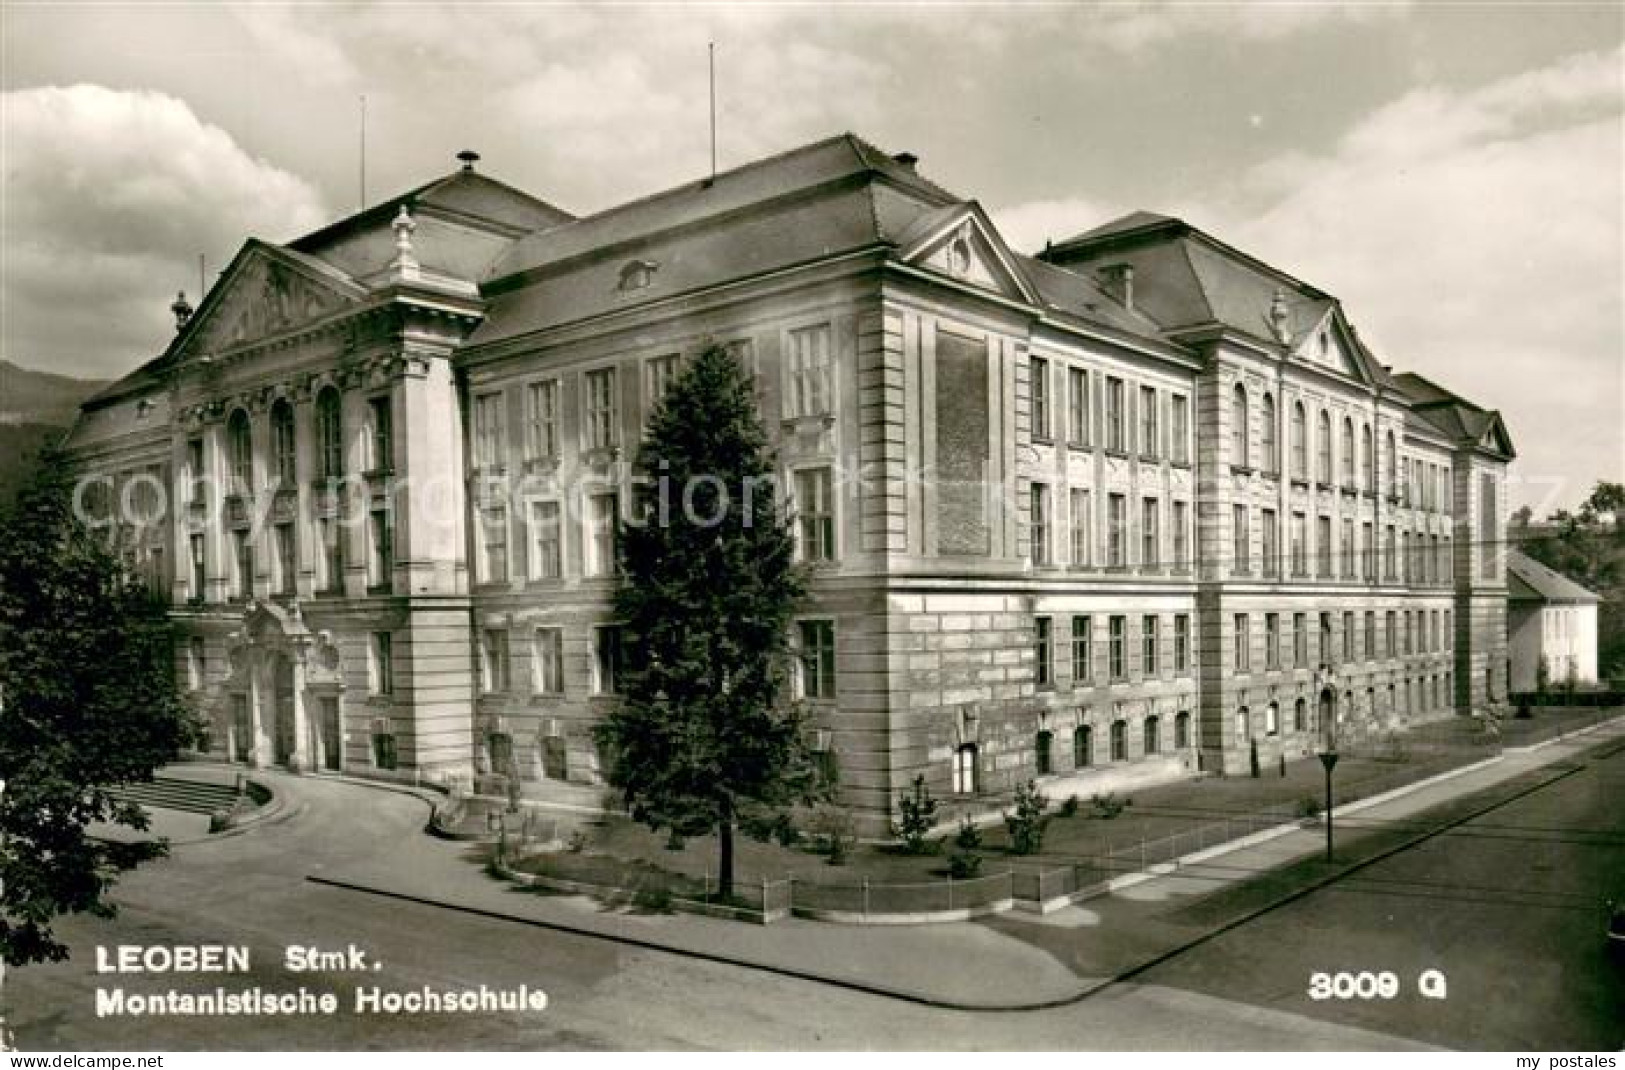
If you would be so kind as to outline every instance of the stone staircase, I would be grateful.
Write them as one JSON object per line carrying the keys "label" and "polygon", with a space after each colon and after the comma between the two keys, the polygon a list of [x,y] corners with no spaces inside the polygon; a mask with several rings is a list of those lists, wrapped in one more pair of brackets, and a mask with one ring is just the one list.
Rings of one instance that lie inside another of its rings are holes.
{"label": "stone staircase", "polygon": [[151,782],[125,784],[113,789],[111,794],[120,799],[137,803],[146,808],[156,808],[207,815],[219,810],[230,810],[237,798],[236,790],[229,785],[170,778],[159,776]]}

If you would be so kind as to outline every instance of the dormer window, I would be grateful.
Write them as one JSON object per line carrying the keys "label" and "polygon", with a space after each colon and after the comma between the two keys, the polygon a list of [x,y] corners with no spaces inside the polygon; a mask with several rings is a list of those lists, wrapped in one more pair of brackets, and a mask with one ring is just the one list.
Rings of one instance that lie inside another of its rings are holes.
{"label": "dormer window", "polygon": [[618,288],[622,291],[630,291],[645,288],[651,284],[653,276],[659,265],[655,262],[641,259],[636,259],[626,263],[620,270]]}

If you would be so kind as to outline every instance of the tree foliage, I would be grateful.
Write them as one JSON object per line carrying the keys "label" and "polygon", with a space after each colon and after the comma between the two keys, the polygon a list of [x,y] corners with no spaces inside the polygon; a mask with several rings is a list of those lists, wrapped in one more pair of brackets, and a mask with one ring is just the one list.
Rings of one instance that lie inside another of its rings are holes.
{"label": "tree foliage", "polygon": [[1625,673],[1625,485],[1601,481],[1576,511],[1559,510],[1541,525],[1514,520],[1510,530],[1520,549],[1533,559],[1566,576],[1600,596],[1598,628],[1598,668],[1603,677]]}
{"label": "tree foliage", "polygon": [[68,950],[53,936],[51,921],[66,912],[114,913],[106,895],[116,872],[162,851],[158,844],[106,844],[86,836],[88,824],[105,821],[144,830],[147,819],[138,806],[117,801],[107,790],[117,784],[151,779],[153,768],[173,757],[192,732],[195,718],[176,690],[171,626],[164,603],[124,573],[102,536],[77,523],[72,511],[73,471],[60,455],[49,456],[0,523],[0,778],[5,784],[0,803],[0,953],[10,965],[65,958]]}
{"label": "tree foliage", "polygon": [[751,381],[730,352],[711,346],[677,376],[651,418],[637,461],[640,478],[620,546],[621,582],[614,597],[626,658],[619,703],[598,730],[612,784],[619,788],[635,820],[686,837],[716,831],[721,841],[721,891],[732,893],[732,830],[741,805],[781,806],[812,798],[815,781],[799,705],[789,699],[790,629],[806,583],[795,561],[791,531],[775,488],[773,460],[756,410]]}

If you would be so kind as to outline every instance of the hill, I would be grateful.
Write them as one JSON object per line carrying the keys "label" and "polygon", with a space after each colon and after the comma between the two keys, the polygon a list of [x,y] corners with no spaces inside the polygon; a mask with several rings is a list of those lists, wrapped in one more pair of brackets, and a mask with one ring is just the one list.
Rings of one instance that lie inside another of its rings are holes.
{"label": "hill", "polygon": [[18,489],[26,480],[41,447],[59,439],[73,425],[81,401],[105,387],[106,381],[80,379],[24,368],[0,359],[0,508],[8,505]]}

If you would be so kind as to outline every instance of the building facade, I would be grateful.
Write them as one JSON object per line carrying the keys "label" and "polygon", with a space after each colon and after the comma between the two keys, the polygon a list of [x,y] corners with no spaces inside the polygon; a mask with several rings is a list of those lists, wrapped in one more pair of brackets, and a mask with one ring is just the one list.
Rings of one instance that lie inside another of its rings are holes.
{"label": "building facade", "polygon": [[1544,688],[1559,689],[1570,685],[1591,686],[1598,681],[1598,614],[1599,596],[1519,551],[1511,550],[1508,555],[1508,624],[1511,690],[1521,694],[1534,693]]}
{"label": "building facade", "polygon": [[714,343],[730,346],[751,369],[815,584],[797,633],[800,693],[817,711],[816,740],[866,829],[882,830],[896,792],[922,772],[936,794],[975,800],[1034,777],[1073,778],[1085,791],[1308,754],[1328,733],[1344,739],[1506,700],[1506,577],[1500,539],[1510,441],[1499,417],[1416,375],[1395,375],[1364,347],[1336,299],[1180,221],[1141,212],[1026,257],[1008,246],[981,207],[926,180],[915,161],[843,135],[581,219],[477,173],[470,153],[459,171],[283,246],[250,240],[195,310],[177,301],[178,333],[163,354],[86,404],[69,444],[100,483],[91,494],[132,563],[171,593],[186,639],[176,667],[212,716],[214,750],[245,762],[429,779],[506,770],[541,797],[601,783],[591,728],[615,699],[622,649],[608,605],[615,581],[615,536],[644,419],[685,358]]}

